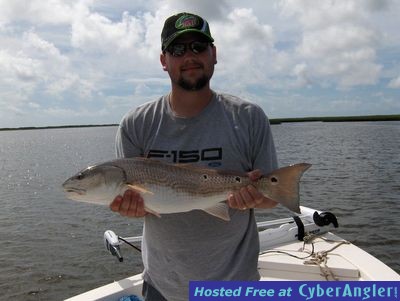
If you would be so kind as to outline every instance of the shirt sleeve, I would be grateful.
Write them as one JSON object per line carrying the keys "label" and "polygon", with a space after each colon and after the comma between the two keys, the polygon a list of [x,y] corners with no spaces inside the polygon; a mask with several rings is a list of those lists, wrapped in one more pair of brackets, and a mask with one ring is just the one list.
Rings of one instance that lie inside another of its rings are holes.
{"label": "shirt sleeve", "polygon": [[253,128],[252,151],[252,160],[254,169],[261,169],[264,175],[278,168],[278,163],[277,156],[272,133],[270,124],[268,118],[262,109],[256,106],[256,109],[254,113],[252,119],[253,123],[252,130]]}
{"label": "shirt sleeve", "polygon": [[[122,120],[117,131],[115,142],[115,149],[117,158],[129,158],[136,157],[144,155],[143,154],[142,148],[138,145],[137,138],[133,127],[133,120],[130,122],[132,125],[130,128],[127,124],[127,117]],[[132,116],[128,118],[133,118]]]}

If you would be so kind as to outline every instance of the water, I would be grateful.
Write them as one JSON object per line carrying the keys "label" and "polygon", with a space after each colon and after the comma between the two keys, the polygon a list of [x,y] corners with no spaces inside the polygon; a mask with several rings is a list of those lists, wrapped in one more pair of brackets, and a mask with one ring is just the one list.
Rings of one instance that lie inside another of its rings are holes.
{"label": "water", "polygon": [[[87,165],[113,158],[115,127],[87,128],[0,132],[0,300],[60,300],[141,271],[142,267],[139,254],[128,248],[122,249],[125,260],[122,264],[108,254],[103,247],[102,236],[105,230],[112,229],[118,234],[131,236],[141,234],[141,220],[120,217],[106,208],[66,200],[60,186],[65,179]],[[400,163],[400,122],[358,123],[304,123],[273,125],[273,131],[281,166],[298,162],[308,162],[314,165],[303,177],[301,197],[303,205],[331,211],[336,214],[341,226],[336,233],[363,248],[396,270],[400,272]],[[257,212],[257,219],[281,217],[290,214],[284,209]]]}

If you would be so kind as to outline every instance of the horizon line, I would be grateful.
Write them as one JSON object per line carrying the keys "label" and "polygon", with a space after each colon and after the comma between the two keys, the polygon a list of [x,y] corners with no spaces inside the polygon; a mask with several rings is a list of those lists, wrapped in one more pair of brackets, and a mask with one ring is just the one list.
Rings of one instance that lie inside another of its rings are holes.
{"label": "horizon line", "polygon": [[[331,116],[309,117],[300,117],[278,118],[273,118],[269,119],[271,125],[272,124],[290,123],[299,122],[356,122],[379,121],[400,121],[400,114],[392,114],[390,115],[367,115],[345,116]],[[41,126],[12,127],[6,128],[0,128],[0,131],[25,130],[49,129],[66,128],[73,128],[96,127],[102,127],[119,126],[119,123],[112,123],[108,124],[92,124],[70,125]]]}

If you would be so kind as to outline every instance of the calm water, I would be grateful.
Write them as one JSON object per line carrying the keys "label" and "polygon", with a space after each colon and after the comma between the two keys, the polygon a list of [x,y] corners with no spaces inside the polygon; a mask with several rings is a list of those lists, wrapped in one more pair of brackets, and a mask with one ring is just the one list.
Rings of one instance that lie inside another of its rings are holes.
{"label": "calm water", "polygon": [[[60,186],[65,179],[87,165],[114,158],[113,144],[116,127],[90,128],[0,132],[0,300],[60,300],[141,271],[140,255],[128,248],[123,248],[125,262],[121,265],[103,249],[102,234],[109,228],[121,235],[138,235],[142,232],[140,220],[119,217],[106,208],[66,200]],[[400,149],[400,122],[383,122],[379,123],[305,123],[274,125],[273,130],[281,166],[298,162],[310,162],[314,166],[304,175],[302,183],[302,205],[331,211],[337,215],[341,226],[336,233],[360,246],[400,272]],[[258,219],[290,215],[284,208],[258,213]]]}

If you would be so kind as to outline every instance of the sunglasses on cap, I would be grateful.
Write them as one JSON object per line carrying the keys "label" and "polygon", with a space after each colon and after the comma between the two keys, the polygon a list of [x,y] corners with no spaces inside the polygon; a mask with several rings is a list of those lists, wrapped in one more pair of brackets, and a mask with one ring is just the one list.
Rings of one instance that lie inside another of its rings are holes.
{"label": "sunglasses on cap", "polygon": [[197,41],[193,41],[189,43],[174,43],[170,45],[166,48],[166,51],[170,53],[171,55],[175,57],[179,57],[183,56],[186,52],[188,48],[195,54],[199,54],[205,51],[208,47],[210,43],[209,42]]}

